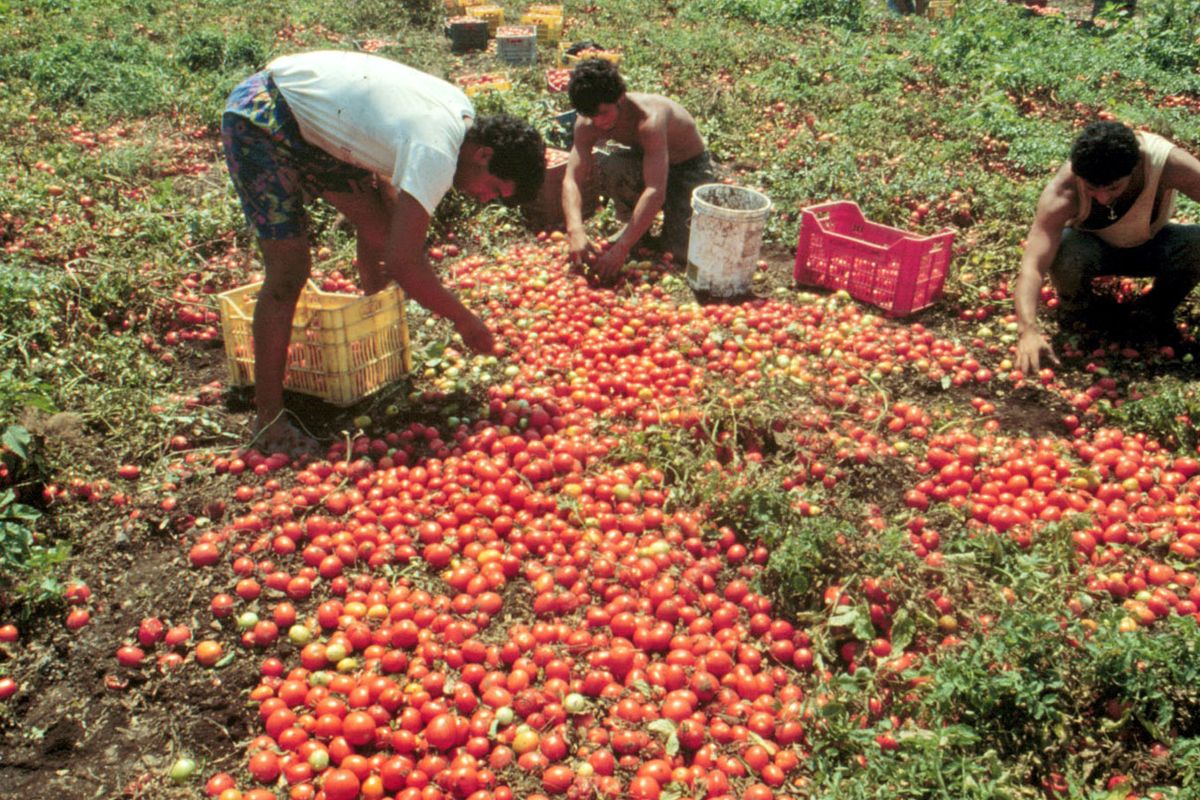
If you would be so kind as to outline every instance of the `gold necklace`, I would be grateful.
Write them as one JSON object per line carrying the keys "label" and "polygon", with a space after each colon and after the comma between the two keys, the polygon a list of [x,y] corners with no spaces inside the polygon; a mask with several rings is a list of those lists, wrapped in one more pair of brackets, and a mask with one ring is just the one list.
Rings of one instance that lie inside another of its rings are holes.
{"label": "gold necklace", "polygon": [[1103,203],[1099,203],[1102,207],[1106,209],[1108,213],[1107,217],[1108,221],[1114,221],[1118,219],[1118,216],[1115,211],[1113,207]]}

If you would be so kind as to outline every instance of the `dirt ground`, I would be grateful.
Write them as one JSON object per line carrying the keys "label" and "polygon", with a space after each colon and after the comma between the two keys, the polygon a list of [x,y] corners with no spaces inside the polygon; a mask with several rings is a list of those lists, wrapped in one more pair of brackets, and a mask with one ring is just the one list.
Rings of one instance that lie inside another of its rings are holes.
{"label": "dirt ground", "polygon": [[[141,619],[151,616],[191,627],[194,641],[216,633],[210,626],[209,599],[217,589],[213,573],[193,571],[187,563],[189,533],[177,530],[171,519],[202,515],[212,499],[226,498],[233,489],[227,481],[217,481],[206,487],[181,492],[179,508],[171,515],[152,505],[144,508],[142,518],[131,522],[129,511],[104,504],[72,506],[50,516],[60,533],[73,532],[72,581],[84,582],[92,592],[92,621],[81,631],[73,634],[61,624],[65,613],[42,619],[15,644],[0,645],[0,659],[13,659],[22,688],[0,720],[0,795],[35,800],[63,800],[67,798],[165,798],[198,796],[195,790],[174,788],[164,776],[176,757],[187,754],[201,765],[202,774],[237,768],[255,723],[253,710],[246,705],[246,693],[257,683],[259,655],[241,654],[222,669],[206,670],[189,661],[172,669],[124,669],[113,656],[120,644],[133,641]],[[223,353],[200,350],[182,365],[199,386],[224,375]],[[102,450],[103,442],[85,435],[71,446],[81,452]],[[230,408],[246,405],[234,396]]]}

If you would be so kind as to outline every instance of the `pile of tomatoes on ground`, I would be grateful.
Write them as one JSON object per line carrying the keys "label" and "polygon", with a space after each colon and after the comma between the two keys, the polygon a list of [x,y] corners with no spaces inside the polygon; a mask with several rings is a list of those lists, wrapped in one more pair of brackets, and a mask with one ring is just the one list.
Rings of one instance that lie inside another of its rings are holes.
{"label": "pile of tomatoes on ground", "polygon": [[[974,529],[1029,542],[1041,524],[1084,510],[1095,520],[1074,539],[1081,561],[1094,571],[1090,587],[1125,602],[1131,625],[1149,624],[1165,614],[1194,614],[1200,598],[1191,569],[1200,535],[1193,511],[1200,492],[1200,462],[1169,456],[1146,438],[1065,420],[1063,437],[1017,438],[978,423],[996,410],[986,399],[971,403],[979,417],[954,425],[916,404],[891,402],[881,387],[894,378],[983,386],[1005,374],[980,362],[1000,357],[942,339],[919,326],[891,323],[836,295],[797,304],[760,300],[737,306],[679,305],[654,281],[596,289],[568,270],[559,237],[488,259],[469,257],[457,263],[461,292],[492,321],[508,350],[509,381],[490,386],[486,418],[443,426],[419,424],[342,444],[282,481],[284,462],[253,456],[219,460],[218,471],[248,475],[236,498],[248,511],[200,535],[193,550],[194,564],[232,566],[237,585],[213,604],[216,617],[237,621],[242,645],[268,652],[254,692],[263,728],[250,747],[248,772],[261,788],[243,791],[224,773],[208,781],[208,793],[223,800],[275,797],[279,786],[294,800],[367,798],[489,800],[546,796],[765,800],[803,790],[806,735],[819,724],[807,693],[815,661],[810,634],[773,613],[771,601],[749,588],[770,554],[697,510],[672,508],[668,477],[649,464],[612,460],[618,436],[659,425],[695,425],[704,387],[718,376],[748,392],[765,380],[794,379],[811,387],[814,407],[797,410],[805,452],[795,472],[794,488],[830,491],[865,462],[899,458],[915,471],[913,486],[896,487],[914,514],[908,525],[916,553],[938,565],[942,536],[918,515],[939,502],[966,508]],[[875,638],[843,644],[841,669],[868,663],[902,683],[929,643],[892,651],[887,587],[830,582],[826,603],[850,605],[860,591],[871,604]],[[954,598],[936,588],[930,593],[942,633],[957,631]],[[740,460],[708,465],[736,478]],[[1171,564],[1147,556],[1165,543]],[[879,753],[900,746],[884,736]],[[273,603],[269,616],[247,613]]]}

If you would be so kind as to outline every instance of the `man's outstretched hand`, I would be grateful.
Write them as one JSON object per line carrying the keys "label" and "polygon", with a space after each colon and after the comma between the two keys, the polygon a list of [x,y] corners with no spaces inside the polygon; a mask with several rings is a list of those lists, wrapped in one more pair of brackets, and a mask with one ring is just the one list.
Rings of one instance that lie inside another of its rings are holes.
{"label": "man's outstretched hand", "polygon": [[1049,343],[1041,333],[1035,330],[1031,330],[1023,333],[1018,341],[1016,356],[1016,368],[1027,376],[1036,374],[1039,370],[1041,357],[1045,355],[1056,365],[1061,364]]}
{"label": "man's outstretched hand", "polygon": [[494,336],[479,317],[472,315],[455,324],[456,329],[466,346],[476,353],[492,355],[496,345]]}
{"label": "man's outstretched hand", "polygon": [[628,251],[613,243],[596,259],[593,270],[599,280],[604,283],[608,283],[615,279],[620,272],[628,257]]}
{"label": "man's outstretched hand", "polygon": [[594,254],[594,248],[584,231],[568,232],[568,253],[570,262],[577,265],[587,263],[590,256]]}

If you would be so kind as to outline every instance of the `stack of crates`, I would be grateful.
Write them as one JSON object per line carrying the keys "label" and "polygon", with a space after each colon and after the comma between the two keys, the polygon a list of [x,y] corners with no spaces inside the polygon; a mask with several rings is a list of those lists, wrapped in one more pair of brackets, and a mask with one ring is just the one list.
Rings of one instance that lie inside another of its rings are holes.
{"label": "stack of crates", "polygon": [[498,58],[506,63],[516,65],[529,65],[535,63],[537,58],[537,38],[535,26],[502,26],[496,30],[496,53]]}
{"label": "stack of crates", "polygon": [[490,33],[486,21],[475,17],[465,16],[457,16],[451,18],[447,21],[446,34],[451,40],[451,50],[455,53],[461,53],[473,50],[486,50]]}
{"label": "stack of crates", "polygon": [[487,4],[469,5],[464,12],[470,16],[485,20],[488,26],[490,36],[495,36],[497,29],[504,24],[504,10],[499,6]]}
{"label": "stack of crates", "polygon": [[559,5],[532,5],[521,18],[521,24],[534,25],[537,29],[537,40],[540,45],[552,45],[557,43],[561,37],[563,26],[563,7]]}

